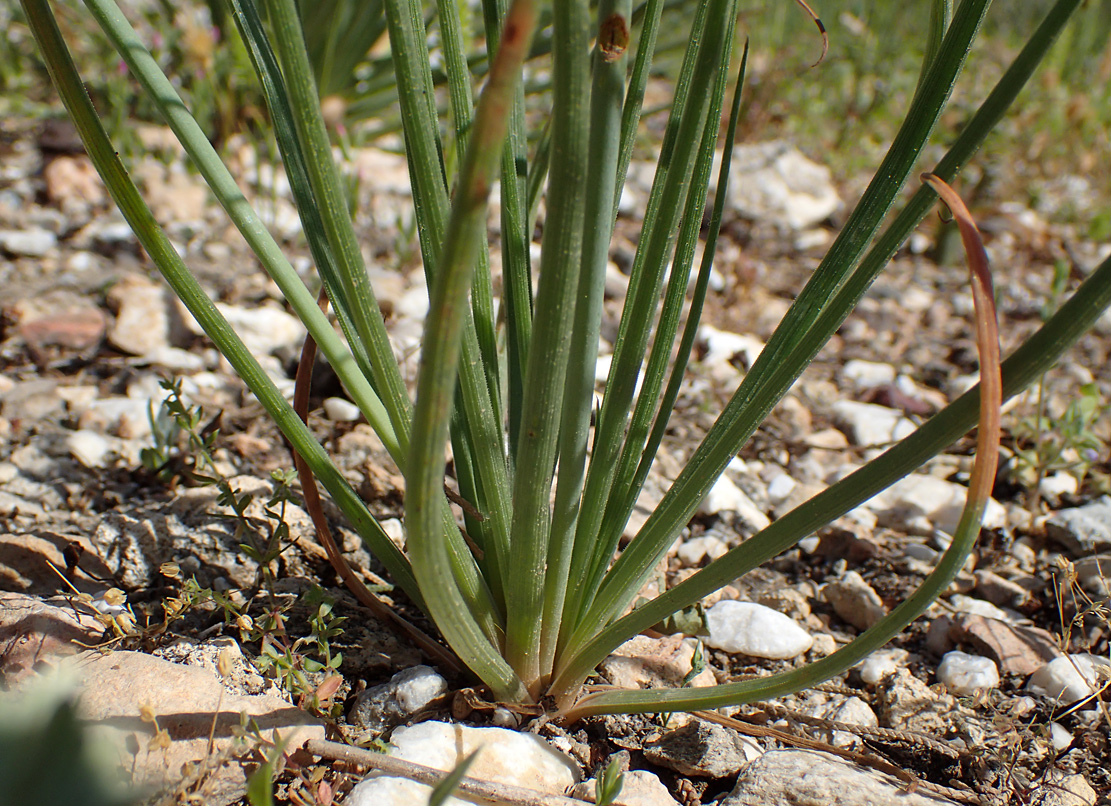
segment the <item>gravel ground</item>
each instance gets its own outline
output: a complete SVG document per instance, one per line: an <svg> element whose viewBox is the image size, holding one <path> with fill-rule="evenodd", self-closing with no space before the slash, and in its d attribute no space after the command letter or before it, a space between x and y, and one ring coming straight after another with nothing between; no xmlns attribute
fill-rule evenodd
<svg viewBox="0 0 1111 806"><path fill-rule="evenodd" d="M952 589L878 657L825 686L765 705L726 709L738 728L674 717L603 717L562 728L494 707L448 671L413 710L390 677L430 661L403 633L369 615L336 579L293 484L291 499L262 505L281 485L270 475L292 465L281 437L211 346L169 297L64 127L8 120L0 124L0 287L4 288L0 377L0 592L1 684L18 698L38 673L86 644L106 644L124 664L132 651L205 674L224 697L295 699L318 715L275 722L366 745L400 724L447 718L475 725L528 727L574 758L587 778L612 759L657 777L656 803L828 802L788 772L788 794L775 795L771 759L790 760L800 737L825 743L803 755L804 765L843 764L831 748L849 756L855 776L910 771L922 782L915 787L888 776L889 795L912 788L920 795L994 804L1106 802L1109 794L1109 719L1096 671L1066 690L1048 668L1061 657L1074 678L1108 655L1107 586L1099 561L1111 545L1107 400L1111 319L1081 341L1036 391L1007 405L1003 464L978 548ZM945 262L948 225L931 216L773 414L738 456L667 558L654 586L673 585L846 473L963 392L977 369L964 264ZM967 437L900 485L706 600L711 634L701 637L702 684L779 670L825 656L875 621L929 573L962 506L973 444ZM725 228L697 352L661 455L633 518L641 518L677 473L810 273L845 215L838 198L853 196L820 172L807 194L832 206L807 220L739 198ZM132 169L182 254L288 391L303 335L274 288L157 127L138 131L153 156ZM977 210L995 270L1004 355L1038 326L1052 293L1055 266L1070 290L1108 254L1067 225L1003 200L981 199ZM413 379L426 293L411 238L404 165L386 152L356 151L351 169L361 180L358 227L407 377ZM311 424L388 532L402 540L400 478L371 430L353 418L333 375L317 371ZM210 449L214 472L256 499L238 520L212 487L196 485L198 454L177 442L154 462L164 377L180 377L183 400L205 410L197 429L220 430ZM603 665L602 675L617 686L680 685L691 668L696 639L654 634L638 638ZM243 769L206 745L203 728L180 760L210 759L187 770L165 761L136 778L170 788L164 803L200 790L210 804L243 798ZM302 269L309 267L284 185L246 144L230 145L232 165ZM351 762L299 760L279 776L278 798L296 802L343 802L364 769ZM613 338L649 169L634 169L613 249L604 337ZM776 626L730 627L734 602L750 602L793 623L800 646L762 650L745 639L789 634ZM382 586L381 570L334 510L327 508L339 545L366 583ZM118 630L73 609L77 592L114 614L109 587L124 591L135 627ZM123 697L160 697L85 682L86 717L104 722ZM342 652L339 688L327 690L328 671L304 665L330 624L329 653ZM1051 443L1061 454L1041 468L1022 458ZM723 740L740 761L717 768L708 761ZM420 625L420 614L383 587L385 599ZM167 699L155 716L204 709ZM281 548L263 573L251 553ZM146 684L141 659L131 672L134 690ZM1040 405L1050 425L1033 426ZM159 738L157 718L143 743ZM172 730L166 745L188 744Z"/></svg>

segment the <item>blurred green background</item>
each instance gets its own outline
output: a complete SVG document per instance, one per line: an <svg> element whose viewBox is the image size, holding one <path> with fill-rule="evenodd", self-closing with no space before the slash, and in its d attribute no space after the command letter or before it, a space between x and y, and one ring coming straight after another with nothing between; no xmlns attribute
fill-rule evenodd
<svg viewBox="0 0 1111 806"><path fill-rule="evenodd" d="M831 168L843 183L876 165L893 136L916 85L929 16L929 1L895 3L884 0L815 0L811 3L829 31L830 51L821 65L811 67L822 47L815 26L792 0L745 3L739 30L752 44L742 140L753 141L785 137ZM1111 171L1099 170L1111 157L1111 0L1090 0L1080 10L1012 114L990 138L971 175L984 194L1038 206L1046 184L1068 176L1082 176L1094 198L1111 198ZM213 140L221 145L234 135L262 136L265 110L245 52L220 0L132 1L122 4ZM397 129L393 87L380 0L315 0L304 4L307 36L330 115L348 145L362 145ZM60 20L95 100L125 154L139 147L129 120L158 120L152 105L140 96L115 55L75 0L58 3ZM983 33L934 140L939 147L948 142L984 96L1049 6L1052 0L997 0L990 9ZM61 114L15 0L0 0L0 116L27 119ZM1085 235L1095 239L1111 238L1111 211L1086 199L1066 200L1053 203L1052 217L1081 224ZM664 81L681 56L683 21L691 12L691 0L674 0L668 9L659 48L658 77ZM484 65L481 11L474 0L461 0L477 77ZM539 37L532 89L543 90L545 40ZM431 48L437 37L433 6L427 8Z"/></svg>

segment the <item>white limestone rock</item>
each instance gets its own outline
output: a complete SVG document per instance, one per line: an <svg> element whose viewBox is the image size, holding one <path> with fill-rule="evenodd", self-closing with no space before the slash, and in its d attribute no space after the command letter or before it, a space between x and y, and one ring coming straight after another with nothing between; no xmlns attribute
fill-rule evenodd
<svg viewBox="0 0 1111 806"><path fill-rule="evenodd" d="M932 534L935 528L951 536L955 531L968 494L967 487L929 475L913 474L898 481L863 505L877 514L880 525L917 534ZM1007 524L1007 512L999 502L989 498L985 510L983 525L986 529L1004 528Z"/></svg>
<svg viewBox="0 0 1111 806"><path fill-rule="evenodd" d="M787 616L772 609L755 603L724 600L718 602L706 612L707 625L710 633L704 642L709 646L729 652L771 659L789 659L806 652L813 645L813 638L808 632Z"/></svg>
<svg viewBox="0 0 1111 806"><path fill-rule="evenodd" d="M501 728L475 728L440 722L425 722L397 729L391 736L391 756L445 771L453 770L464 758L477 750L481 750L467 771L469 777L561 795L580 780L581 774L573 761L534 735ZM345 802L346 806L410 806L427 802L432 788L415 782L372 773L349 793ZM445 806L469 806L463 800L453 797L445 801Z"/></svg>
<svg viewBox="0 0 1111 806"><path fill-rule="evenodd" d="M751 535L770 525L770 519L752 500L746 493L742 490L727 476L723 475L713 485L699 507L699 513L706 515L716 515L729 512L748 529Z"/></svg>
<svg viewBox="0 0 1111 806"><path fill-rule="evenodd" d="M847 400L841 400L834 403L831 409L834 418L838 425L846 430L855 445L863 447L884 446L908 436L916 430L917 426L900 411L880 405Z"/></svg>
<svg viewBox="0 0 1111 806"><path fill-rule="evenodd" d="M999 685L1000 677L996 665L991 659L958 651L950 651L944 655L937 670L938 681L945 685L949 692L961 696L971 695L977 690L994 688Z"/></svg>
<svg viewBox="0 0 1111 806"><path fill-rule="evenodd" d="M811 160L787 141L777 140L760 143L735 145L733 153L728 188L729 208L748 218L770 223L783 230L801 231L815 227L840 209L843 203L833 183L830 169Z"/></svg>
<svg viewBox="0 0 1111 806"><path fill-rule="evenodd" d="M1111 673L1111 661L1088 654L1073 654L1054 659L1033 673L1027 682L1026 689L1031 692L1049 698L1063 705L1068 705L1092 695L1101 676Z"/></svg>
<svg viewBox="0 0 1111 806"><path fill-rule="evenodd" d="M901 668L905 667L909 658L909 651L899 648L890 648L875 651L865 658L858 666L862 680L869 685L875 685L888 676L892 676Z"/></svg>

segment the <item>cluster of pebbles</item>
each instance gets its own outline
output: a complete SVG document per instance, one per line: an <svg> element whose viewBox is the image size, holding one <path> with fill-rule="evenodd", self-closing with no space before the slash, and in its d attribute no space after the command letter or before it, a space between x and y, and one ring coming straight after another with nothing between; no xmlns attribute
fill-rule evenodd
<svg viewBox="0 0 1111 806"><path fill-rule="evenodd" d="M253 714L268 736L324 738L325 722L293 706L230 631L216 626L101 655L77 650L102 640L103 624L71 603L76 590L100 602L108 587L123 587L140 610L174 591L157 570L170 562L205 587L234 594L255 585L257 568L237 549L239 538L211 489L168 487L142 468L142 451L156 441L164 377L179 377L186 399L222 416L215 458L236 486L266 500L269 471L290 464L279 437L187 314L165 291L86 160L61 133L28 127L8 132L0 184L0 282L5 289L0 369L0 676L20 699L45 667L62 667L76 681L83 715L119 745L119 761L145 786L181 787L182 764L233 752L233 730L221 728L207 741L213 712ZM397 758L446 769L482 747L470 776L591 801L594 775L614 756L626 767L624 804L937 803L952 799L998 803L1091 804L1109 792L1108 715L1101 694L1111 673L1105 612L1111 544L1111 502L1068 468L1043 476L1037 495L1051 510L1031 509L1032 491L1001 481L987 511L981 544L950 588L909 631L831 685L759 706L723 709L724 714L804 735L849 753L879 754L945 790L915 792L891 773L765 734L753 737L687 716L595 718L571 727L532 723L504 708L476 709L463 725L449 719L456 687L403 639L364 614L340 588L330 588L340 614L352 617L343 640L340 733L363 744L387 736ZM907 434L975 382L968 295L960 268L937 267L925 257L933 236L923 229L718 482L671 550L646 595L683 580ZM827 656L881 619L933 569L958 521L972 458L962 451L941 456L778 558L705 599L702 635L637 635L600 666L603 679L621 687L700 686L790 668ZM739 149L735 187L763 190L734 198L694 363L667 440L627 528L631 537L659 500L716 410L755 359L844 209L828 171L781 142ZM132 168L160 220L279 387L291 393L289 369L305 334L160 129L140 132L154 154ZM350 166L361 183L360 219L374 283L408 377L413 378L427 298L421 268L399 254L409 207L405 166L389 153L364 148ZM398 476L357 411L325 377L312 423L391 534L403 540ZM1082 274L1104 254L1048 225L1036 212L1000 205L989 245L1000 266L1019 253L1044 262L1068 248ZM229 148L232 162L278 236L299 256L298 227L283 177L245 145ZM293 546L281 559L280 592L295 599L328 572L306 512L291 504L285 513ZM605 335L612 335L650 172L634 165L609 269ZM1000 284L1004 339L1009 345L1032 328L1029 313L1046 291L1046 277L1007 275ZM418 803L420 784L376 774L364 781L328 768L344 804ZM1053 395L1095 381L1106 396L1107 321L1054 375ZM241 799L246 775L236 764L206 768L209 804ZM370 575L376 568L355 535L338 526L342 549ZM156 755L147 749L158 727L135 720L151 707L173 740ZM50 567L73 570L71 546L83 557L71 591ZM602 342L598 390L603 388L611 348ZM1012 402L1010 426L1033 405Z"/></svg>

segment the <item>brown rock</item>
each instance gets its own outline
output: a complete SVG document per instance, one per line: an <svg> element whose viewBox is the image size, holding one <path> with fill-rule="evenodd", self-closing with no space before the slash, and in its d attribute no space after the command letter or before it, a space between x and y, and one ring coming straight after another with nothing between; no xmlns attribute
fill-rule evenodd
<svg viewBox="0 0 1111 806"><path fill-rule="evenodd" d="M50 565L64 571L68 565L64 553L70 547L78 552L81 568L103 579L112 577L112 571L97 555L91 543L84 537L70 536L47 530L42 530L32 533L0 534L0 589L30 593L49 594L71 592L69 588ZM106 585L92 580L79 571L71 575L71 582L82 591L94 592L104 590Z"/></svg>
<svg viewBox="0 0 1111 806"><path fill-rule="evenodd" d="M1062 654L1051 634L1037 627L1012 625L1000 620L966 613L953 614L948 634L953 641L966 643L996 662L1004 673L1027 676Z"/></svg>
<svg viewBox="0 0 1111 806"><path fill-rule="evenodd" d="M91 307L65 310L55 314L21 323L19 333L30 350L40 352L48 347L57 347L77 351L84 351L96 347L104 337L106 326L106 318L100 310Z"/></svg>

